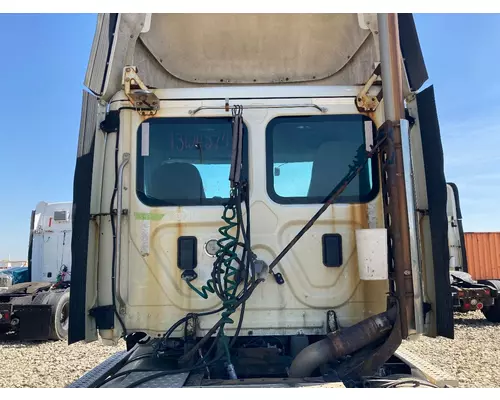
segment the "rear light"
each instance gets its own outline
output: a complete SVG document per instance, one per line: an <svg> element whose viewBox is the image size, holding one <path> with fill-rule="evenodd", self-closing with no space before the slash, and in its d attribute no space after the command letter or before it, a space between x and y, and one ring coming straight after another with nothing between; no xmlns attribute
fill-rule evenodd
<svg viewBox="0 0 500 400"><path fill-rule="evenodd" d="M459 297L463 297L465 293L462 291L458 291L458 295Z"/></svg>
<svg viewBox="0 0 500 400"><path fill-rule="evenodd" d="M484 292L485 295L488 296L490 295L490 290L489 289L485 289Z"/></svg>
<svg viewBox="0 0 500 400"><path fill-rule="evenodd" d="M465 303L463 306L465 310L470 310L471 306L469 303Z"/></svg>
<svg viewBox="0 0 500 400"><path fill-rule="evenodd" d="M0 321L8 321L9 319L9 312L7 312L3 311L5 312L0 313Z"/></svg>
<svg viewBox="0 0 500 400"><path fill-rule="evenodd" d="M483 308L483 305L480 301L476 306L477 309L480 310Z"/></svg>

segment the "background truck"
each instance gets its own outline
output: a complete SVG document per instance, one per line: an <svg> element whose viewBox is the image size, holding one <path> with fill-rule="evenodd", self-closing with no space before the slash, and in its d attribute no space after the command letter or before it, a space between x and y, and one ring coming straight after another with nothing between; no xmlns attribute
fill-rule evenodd
<svg viewBox="0 0 500 400"><path fill-rule="evenodd" d="M28 269L27 277L24 282L17 283L0 292L0 332L4 334L11 333L24 340L66 340L68 335L70 283L71 272L72 202L50 203L41 201L37 204L36 209L32 211L28 252Z"/></svg>
<svg viewBox="0 0 500 400"><path fill-rule="evenodd" d="M111 345L124 337L129 351L117 354L71 386L90 387L131 387L366 386L391 387L438 384L425 369L398 349L404 339L420 335L453 337L453 309L450 288L446 181L433 87L420 90L427 76L412 14L103 14L99 17L85 82L73 197L72 283L69 343L98 340Z"/></svg>
<svg viewBox="0 0 500 400"><path fill-rule="evenodd" d="M478 234L464 234L458 188L454 183L447 183L448 205L447 209L448 223L448 237L450 260L450 279L454 310L461 312L467 312L481 310L488 321L496 323L500 321L500 280L495 268L498 249L495 245L495 233L483 233L479 236L488 239L493 236L492 246L482 242L478 244Z"/></svg>

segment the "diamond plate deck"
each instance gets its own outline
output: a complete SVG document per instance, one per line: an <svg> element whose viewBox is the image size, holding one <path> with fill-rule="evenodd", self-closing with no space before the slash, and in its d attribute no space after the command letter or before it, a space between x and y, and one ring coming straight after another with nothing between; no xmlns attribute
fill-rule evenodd
<svg viewBox="0 0 500 400"><path fill-rule="evenodd" d="M394 354L413 369L420 371L426 378L430 382L439 387L458 387L458 381L455 377L426 361L414 353L400 347ZM264 380L251 380L232 382L233 381L220 382L220 384L204 386L200 385L189 385L189 387L241 388L264 387L268 388L272 387L281 388L291 387L298 388L304 387L311 388L346 388L342 382L317 383L319 382L296 382L292 380L284 379L280 381L268 382ZM85 374L80 378L67 386L67 388L89 388L105 376L128 356L127 350L115 354L99 365ZM179 373L181 374L168 375L162 376L143 383L137 386L139 388L179 388L184 386L188 378L189 373ZM150 372L132 372L117 384L108 384L107 387L125 387L149 375L157 373L158 371Z"/></svg>
<svg viewBox="0 0 500 400"><path fill-rule="evenodd" d="M416 369L423 373L427 380L439 387L458 387L458 379L455 377L426 361L414 353L400 347L394 354L413 369Z"/></svg>
<svg viewBox="0 0 500 400"><path fill-rule="evenodd" d="M125 357L128 356L127 351L122 351L115 354L107 359L102 363L82 376L82 377L68 385L67 388L87 388L91 387L100 379L105 375L106 375L121 362L122 362Z"/></svg>

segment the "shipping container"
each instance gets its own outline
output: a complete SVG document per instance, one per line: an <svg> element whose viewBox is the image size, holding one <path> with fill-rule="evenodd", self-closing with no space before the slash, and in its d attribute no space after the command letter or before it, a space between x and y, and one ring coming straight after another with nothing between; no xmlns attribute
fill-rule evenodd
<svg viewBox="0 0 500 400"><path fill-rule="evenodd" d="M500 279L500 232L469 232L465 234L465 240L468 269L468 273L476 280Z"/></svg>

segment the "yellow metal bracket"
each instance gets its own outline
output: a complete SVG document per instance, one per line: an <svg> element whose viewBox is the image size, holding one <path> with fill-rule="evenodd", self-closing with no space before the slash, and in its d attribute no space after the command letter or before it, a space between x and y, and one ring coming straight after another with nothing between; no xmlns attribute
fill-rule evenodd
<svg viewBox="0 0 500 400"><path fill-rule="evenodd" d="M160 107L160 101L154 92L149 89L142 81L137 72L138 72L137 67L133 66L127 66L124 68L122 84L125 94L133 106L136 108L137 112L144 116L152 116L156 114Z"/></svg>
<svg viewBox="0 0 500 400"><path fill-rule="evenodd" d="M372 75L366 83L363 88L359 93L356 98L356 105L357 109L361 112L374 112L379 105L382 98L382 90L380 90L376 96L369 95L369 90L381 75L381 68L379 63Z"/></svg>

